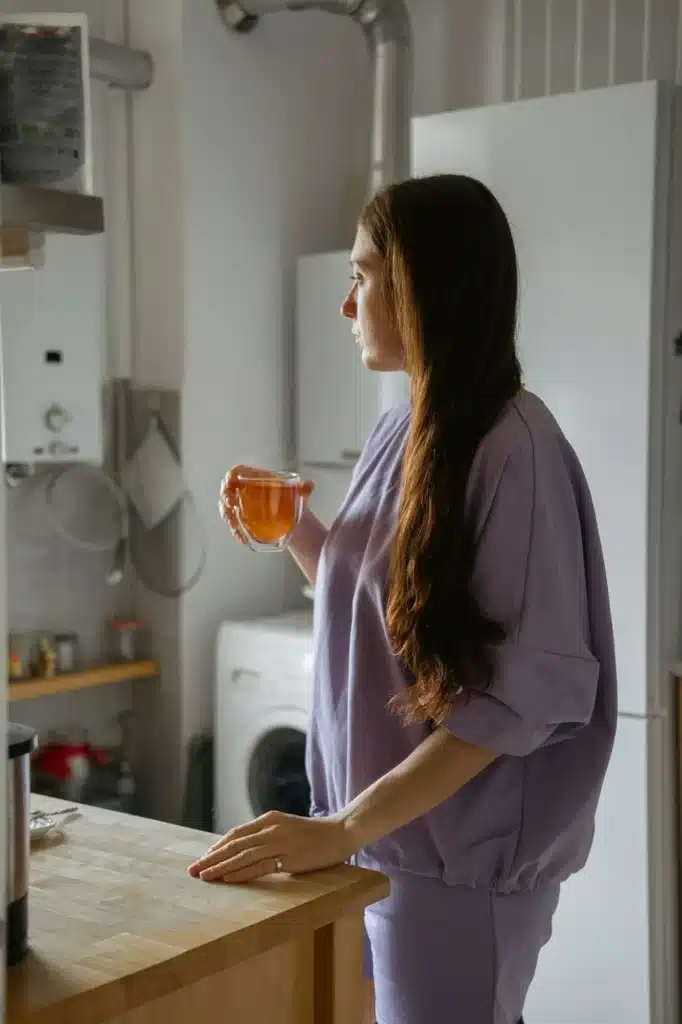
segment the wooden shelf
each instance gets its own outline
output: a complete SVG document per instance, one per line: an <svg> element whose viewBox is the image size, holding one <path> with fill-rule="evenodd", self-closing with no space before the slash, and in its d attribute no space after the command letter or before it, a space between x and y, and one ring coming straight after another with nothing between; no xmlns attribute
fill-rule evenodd
<svg viewBox="0 0 682 1024"><path fill-rule="evenodd" d="M49 679L37 678L9 682L8 691L9 702L37 698L44 696L98 686L118 683L126 681L157 677L159 670L157 662L150 660L137 661L97 666L78 672L59 675Z"/></svg>

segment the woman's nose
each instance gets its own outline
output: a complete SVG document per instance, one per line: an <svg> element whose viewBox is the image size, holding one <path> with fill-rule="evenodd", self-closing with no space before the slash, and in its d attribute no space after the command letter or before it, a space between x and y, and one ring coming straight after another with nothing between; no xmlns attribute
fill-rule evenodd
<svg viewBox="0 0 682 1024"><path fill-rule="evenodd" d="M350 290L341 307L341 315L350 320L355 320L357 311L353 290Z"/></svg>

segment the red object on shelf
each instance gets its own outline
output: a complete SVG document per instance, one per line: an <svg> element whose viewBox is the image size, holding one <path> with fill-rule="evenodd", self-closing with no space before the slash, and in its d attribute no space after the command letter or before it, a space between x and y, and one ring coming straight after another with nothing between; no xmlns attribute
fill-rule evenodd
<svg viewBox="0 0 682 1024"><path fill-rule="evenodd" d="M92 764L103 765L109 763L109 756L107 752L95 747L88 743L76 744L51 743L37 751L33 758L34 762L43 773L64 781L71 777L71 762L77 758L85 758Z"/></svg>

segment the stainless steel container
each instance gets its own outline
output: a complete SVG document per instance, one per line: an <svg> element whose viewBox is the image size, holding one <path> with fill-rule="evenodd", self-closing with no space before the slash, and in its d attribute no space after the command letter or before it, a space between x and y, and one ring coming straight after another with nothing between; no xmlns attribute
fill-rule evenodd
<svg viewBox="0 0 682 1024"><path fill-rule="evenodd" d="M28 949L28 895L30 840L29 822L30 812L30 756L37 744L36 732L32 728L14 723L8 723L8 762L7 835L8 848L7 867L7 963L10 967L22 959Z"/></svg>

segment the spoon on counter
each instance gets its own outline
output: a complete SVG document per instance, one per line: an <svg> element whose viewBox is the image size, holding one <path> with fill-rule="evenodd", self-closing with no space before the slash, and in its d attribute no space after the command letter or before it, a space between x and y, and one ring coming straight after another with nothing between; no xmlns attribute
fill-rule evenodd
<svg viewBox="0 0 682 1024"><path fill-rule="evenodd" d="M30 812L29 823L29 830L31 839L41 838L46 835L58 825L58 817L79 813L79 807L72 806L52 812L42 811L38 810Z"/></svg>

